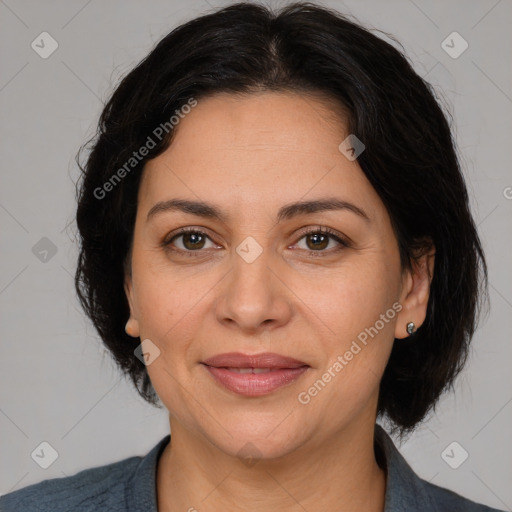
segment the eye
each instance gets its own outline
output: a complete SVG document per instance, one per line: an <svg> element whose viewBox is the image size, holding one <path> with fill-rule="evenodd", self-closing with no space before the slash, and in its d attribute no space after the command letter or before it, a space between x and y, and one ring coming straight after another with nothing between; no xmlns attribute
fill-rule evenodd
<svg viewBox="0 0 512 512"><path fill-rule="evenodd" d="M308 251L311 253L335 252L349 246L348 241L342 238L340 235L328 228L317 228L306 232L302 232L297 247ZM305 241L305 246L300 247L299 243L303 240Z"/></svg>
<svg viewBox="0 0 512 512"><path fill-rule="evenodd" d="M336 252L350 246L350 243L339 234L329 228L317 227L318 228L301 231L299 240L295 246L290 246L291 249L297 248L308 251L311 255L322 256L326 253L329 254ZM205 232L197 228L188 227L171 234L162 243L163 247L186 256L199 256L203 249L220 248ZM303 240L306 246L299 246Z"/></svg>
<svg viewBox="0 0 512 512"><path fill-rule="evenodd" d="M205 249L217 247L206 233L196 228L183 228L177 233L172 234L172 236L163 242L163 246L179 252L188 253L198 251ZM209 241L210 245L207 245Z"/></svg>

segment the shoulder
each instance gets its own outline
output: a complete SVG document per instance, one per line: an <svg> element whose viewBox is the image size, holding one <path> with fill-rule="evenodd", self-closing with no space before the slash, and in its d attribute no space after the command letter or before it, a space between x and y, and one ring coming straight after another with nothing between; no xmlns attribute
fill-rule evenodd
<svg viewBox="0 0 512 512"><path fill-rule="evenodd" d="M74 510L84 512L100 510L108 510L114 512L126 511L125 494L125 487L142 457L133 457L112 464L84 470L70 477L57 478L46 480L26 487L6 495L0 498L0 511L5 512L40 512L44 511L61 512Z"/></svg>
<svg viewBox="0 0 512 512"><path fill-rule="evenodd" d="M431 498L436 504L437 508L434 510L441 512L500 512L498 509L492 508L485 505L474 502L452 491L432 484L420 479L420 481Z"/></svg>
<svg viewBox="0 0 512 512"><path fill-rule="evenodd" d="M386 467L387 477L385 505L385 512L408 512L412 510L420 510L424 512L500 512L499 510L469 500L452 491L430 483L420 478L412 469L398 450L389 436L378 424L375 430L375 442L376 454Z"/></svg>
<svg viewBox="0 0 512 512"><path fill-rule="evenodd" d="M83 470L72 476L45 480L0 497L0 512L95 512L102 510L113 512L124 512L133 511L156 512L156 490L155 481L158 458L170 439L169 435L162 439L146 456L134 456L106 465Z"/></svg>

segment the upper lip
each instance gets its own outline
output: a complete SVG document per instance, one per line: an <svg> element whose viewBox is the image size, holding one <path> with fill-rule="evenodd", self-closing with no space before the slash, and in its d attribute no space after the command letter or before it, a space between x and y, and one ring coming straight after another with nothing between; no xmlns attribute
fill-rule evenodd
<svg viewBox="0 0 512 512"><path fill-rule="evenodd" d="M249 355L236 352L219 354L202 361L204 364L214 367L239 368L297 368L308 365L305 363L293 358L274 353L264 353Z"/></svg>

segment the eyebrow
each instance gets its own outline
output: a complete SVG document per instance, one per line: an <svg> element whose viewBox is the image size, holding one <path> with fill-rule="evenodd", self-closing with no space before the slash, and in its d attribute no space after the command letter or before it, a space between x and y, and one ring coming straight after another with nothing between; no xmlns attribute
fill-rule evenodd
<svg viewBox="0 0 512 512"><path fill-rule="evenodd" d="M323 211L342 210L347 210L357 215L366 221L371 222L370 218L366 212L361 208L349 202L336 198L325 198L316 200L296 202L281 207L277 215L277 222L290 219L299 215L310 214ZM146 218L146 222L158 214L171 211L178 211L199 216L206 218L216 219L226 224L228 216L215 206L206 202L181 199L171 199L156 203L149 211Z"/></svg>

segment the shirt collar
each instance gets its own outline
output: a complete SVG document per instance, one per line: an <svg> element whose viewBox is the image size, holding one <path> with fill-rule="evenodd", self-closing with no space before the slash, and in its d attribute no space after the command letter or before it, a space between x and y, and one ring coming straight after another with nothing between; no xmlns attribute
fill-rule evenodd
<svg viewBox="0 0 512 512"><path fill-rule="evenodd" d="M126 504L125 509L129 512L157 512L156 476L158 461L161 454L170 441L170 435L168 434L145 456L141 460L135 472L127 483L125 492L126 500Z"/></svg>
<svg viewBox="0 0 512 512"><path fill-rule="evenodd" d="M424 481L417 476L395 446L390 437L378 423L375 428L375 440L376 448L380 450L385 462L387 476L384 512L409 512L412 510L428 510L434 512L438 512L438 507L427 490Z"/></svg>

